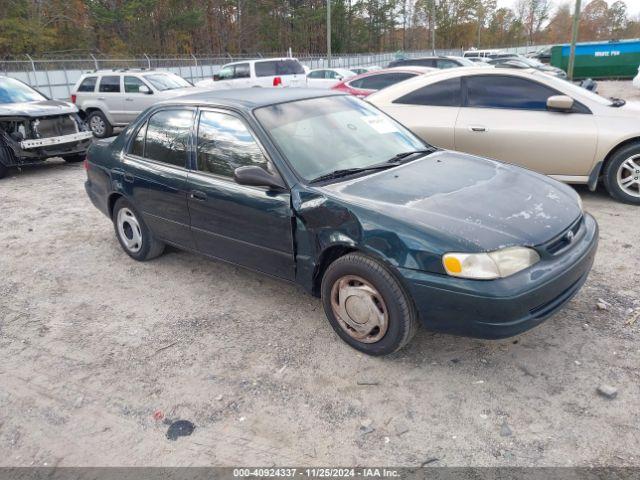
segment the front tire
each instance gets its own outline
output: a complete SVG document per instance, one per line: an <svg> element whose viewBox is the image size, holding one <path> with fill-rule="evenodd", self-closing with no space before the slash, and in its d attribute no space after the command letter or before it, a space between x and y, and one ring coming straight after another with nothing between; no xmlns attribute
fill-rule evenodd
<svg viewBox="0 0 640 480"><path fill-rule="evenodd" d="M339 258L328 267L322 279L321 292L323 306L327 317L332 327L341 338L352 347L369 355L378 356L390 354L399 350L409 342L417 330L417 315L412 301L400 283L384 264L372 258L359 253L352 253Z"/></svg>
<svg viewBox="0 0 640 480"><path fill-rule="evenodd" d="M109 122L106 117L102 112L98 110L93 110L87 117L86 122L95 137L99 138L103 138L110 137L113 133L113 127Z"/></svg>
<svg viewBox="0 0 640 480"><path fill-rule="evenodd" d="M113 220L115 232L119 242L124 251L132 258L139 261L145 261L150 260L159 256L163 253L165 245L155 238L133 206L124 197L117 200L113 210Z"/></svg>
<svg viewBox="0 0 640 480"><path fill-rule="evenodd" d="M622 202L631 204L640 205L640 143L634 143L621 149L613 155L606 165L603 174L604 183L607 190L612 197Z"/></svg>
<svg viewBox="0 0 640 480"><path fill-rule="evenodd" d="M8 167L1 163L0 164L0 179L5 177L7 174L9 169L8 168Z"/></svg>

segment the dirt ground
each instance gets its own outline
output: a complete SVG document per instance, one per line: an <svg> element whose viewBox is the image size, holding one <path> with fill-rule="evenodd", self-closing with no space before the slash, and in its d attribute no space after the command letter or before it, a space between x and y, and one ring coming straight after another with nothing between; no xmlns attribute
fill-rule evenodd
<svg viewBox="0 0 640 480"><path fill-rule="evenodd" d="M38 168L29 168L0 182L0 352L0 466L281 465L333 465L450 466L640 466L640 320L631 322L640 312L640 209L612 201L603 190L593 193L579 186L586 208L601 224L601 242L594 268L585 288L561 312L531 332L505 341L482 341L420 331L408 348L388 358L371 358L358 353L339 340L324 317L320 302L291 285L189 253L171 251L153 262L135 263L120 250L109 221L91 205L83 190L83 167L53 160ZM192 435L168 441L167 424L179 419L192 421L196 428ZM618 389L616 399L605 398L595 390L605 383ZM601 298L606 309L596 307Z"/></svg>

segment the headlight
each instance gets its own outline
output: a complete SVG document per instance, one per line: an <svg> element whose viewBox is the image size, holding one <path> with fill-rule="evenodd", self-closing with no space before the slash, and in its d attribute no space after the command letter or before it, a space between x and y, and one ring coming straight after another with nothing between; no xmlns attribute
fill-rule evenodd
<svg viewBox="0 0 640 480"><path fill-rule="evenodd" d="M446 271L451 276L474 279L490 279L503 278L512 275L533 265L540 260L538 253L532 249L524 247L512 247L488 253L448 253L443 256L443 264Z"/></svg>

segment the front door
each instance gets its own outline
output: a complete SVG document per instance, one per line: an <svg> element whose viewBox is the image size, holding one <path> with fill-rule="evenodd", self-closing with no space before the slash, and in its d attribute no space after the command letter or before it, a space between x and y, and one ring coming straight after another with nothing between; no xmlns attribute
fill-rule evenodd
<svg viewBox="0 0 640 480"><path fill-rule="evenodd" d="M140 78L132 76L124 76L124 92L123 115L127 123L134 121L140 113L148 108L158 101L157 97L146 83Z"/></svg>
<svg viewBox="0 0 640 480"><path fill-rule="evenodd" d="M121 172L119 166L113 173L115 178L122 183L125 192L148 226L156 237L167 242L191 249L195 248L189 224L189 215L187 203L187 165L192 127L196 109L178 108L173 107L155 112L139 130L131 143L122 163Z"/></svg>
<svg viewBox="0 0 640 480"><path fill-rule="evenodd" d="M202 253L285 279L293 279L295 273L294 264L290 196L289 191L271 191L267 188L238 185L233 178L233 171L240 166L255 165L274 171L263 151L243 120L231 113L218 110L201 110L197 124L196 145L196 168L188 174L188 201L192 231L197 247Z"/></svg>
<svg viewBox="0 0 640 480"><path fill-rule="evenodd" d="M547 175L570 176L582 176L589 175L596 147L597 129L593 116L587 110L576 108L574 113L548 111L546 105L547 98L561 93L543 84L521 77L502 75L478 75L466 77L467 99L458 116L455 131L455 149L461 151L520 165Z"/></svg>

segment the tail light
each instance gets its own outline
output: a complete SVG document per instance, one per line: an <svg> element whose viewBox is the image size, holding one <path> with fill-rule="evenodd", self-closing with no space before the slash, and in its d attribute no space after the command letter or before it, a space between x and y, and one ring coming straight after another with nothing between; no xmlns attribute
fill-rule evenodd
<svg viewBox="0 0 640 480"><path fill-rule="evenodd" d="M72 94L71 97L71 102L75 104L77 99L77 98L76 94Z"/></svg>
<svg viewBox="0 0 640 480"><path fill-rule="evenodd" d="M277 76L273 78L273 87L283 86L282 85L282 81L281 77Z"/></svg>

